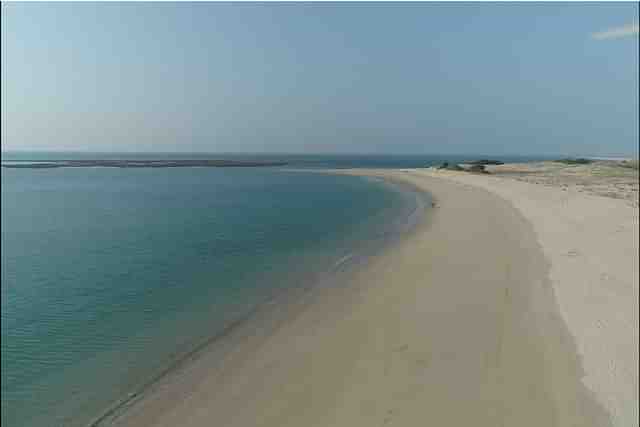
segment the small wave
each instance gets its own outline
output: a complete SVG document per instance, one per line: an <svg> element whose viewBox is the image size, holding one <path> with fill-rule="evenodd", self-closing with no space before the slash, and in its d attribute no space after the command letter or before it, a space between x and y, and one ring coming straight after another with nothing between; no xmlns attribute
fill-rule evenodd
<svg viewBox="0 0 640 427"><path fill-rule="evenodd" d="M337 269L342 265L354 257L355 254L351 253L343 257L334 264L334 269Z"/></svg>

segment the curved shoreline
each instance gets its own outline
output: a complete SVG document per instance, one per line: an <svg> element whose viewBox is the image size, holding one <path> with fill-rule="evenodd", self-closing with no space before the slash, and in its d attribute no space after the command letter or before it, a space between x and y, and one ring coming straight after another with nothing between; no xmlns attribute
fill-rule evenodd
<svg viewBox="0 0 640 427"><path fill-rule="evenodd" d="M90 427L116 425L119 418L126 415L129 409L145 399L153 398L159 389L181 381L183 373L192 369L194 365L201 362L200 358L207 359L208 368L215 366L230 353L236 350L239 341L244 341L258 329L265 339L283 322L289 318L278 311L284 308L287 313L299 312L321 293L342 284L347 281L347 277L367 264L369 258L392 247L405 238L408 231L417 225L419 220L424 214L425 205L423 198L430 196L423 191L402 182L391 183L386 180L381 180L374 185L386 188L380 191L391 191L400 193L412 199L410 212L396 212L390 216L394 222L402 221L402 226L395 224L375 234L367 233L367 240L363 242L361 237L355 238L358 242L347 255L341 257L326 271L320 273L314 272L304 285L278 291L237 319L225 326L222 330L183 354L151 378L108 407L85 426ZM315 171L302 171L309 174ZM366 224L367 229L372 227Z"/></svg>
<svg viewBox="0 0 640 427"><path fill-rule="evenodd" d="M610 425L609 416L581 381L582 367L574 344L558 311L548 276L548 265L531 225L507 202L489 192L461 184L404 171L339 171L404 181L433 194L438 204L428 221L421 222L411 235L351 273L349 287L322 289L301 304L289 306L269 331L256 321L245 335L239 334L233 350L220 359L207 354L192 363L179 380L164 385L157 394L130 407L113 425L138 426L203 426L215 422L221 425L301 426L413 424L427 420L439 425Z"/></svg>
<svg viewBox="0 0 640 427"><path fill-rule="evenodd" d="M518 171L529 171L530 165L513 164L504 166L513 175L479 175L433 170L413 170L416 175L445 179L492 193L505 200L528 220L549 264L549 278L560 316L576 346L583 372L580 380L609 415L613 426L638 426L639 343L639 327L638 284L640 280L638 256L640 248L638 204L633 202L634 196L621 197L615 192L608 198L575 185L572 178L557 172L538 173L534 182L523 182L518 179Z"/></svg>

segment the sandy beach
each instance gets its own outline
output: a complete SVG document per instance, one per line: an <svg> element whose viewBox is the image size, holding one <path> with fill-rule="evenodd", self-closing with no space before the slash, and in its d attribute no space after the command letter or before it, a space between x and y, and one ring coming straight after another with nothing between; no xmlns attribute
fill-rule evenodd
<svg viewBox="0 0 640 427"><path fill-rule="evenodd" d="M597 162L591 166L563 167L551 162L535 164L517 164L489 167L496 176L437 171L422 172L430 176L437 176L490 191L506 200L528 219L550 265L549 276L561 316L577 346L584 372L582 380L606 409L614 426L638 426L638 322L639 244L638 171L612 168L610 162Z"/></svg>
<svg viewBox="0 0 640 427"><path fill-rule="evenodd" d="M256 318L236 330L224 346L212 347L157 384L109 423L120 426L368 426L638 426L638 208L623 200L501 177L425 169L421 170L361 170L343 172L404 181L433 195L434 204L423 220L405 239L349 274L347 287L323 287L287 306L266 322Z"/></svg>

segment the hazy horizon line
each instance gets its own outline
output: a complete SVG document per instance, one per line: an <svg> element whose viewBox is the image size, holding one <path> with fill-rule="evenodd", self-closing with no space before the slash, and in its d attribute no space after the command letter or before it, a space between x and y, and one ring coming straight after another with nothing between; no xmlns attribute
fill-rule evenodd
<svg viewBox="0 0 640 427"><path fill-rule="evenodd" d="M113 151L95 150L45 149L13 149L9 150L0 150L0 154L23 153L42 153L113 154L186 154L201 155L205 154L210 155L262 155L275 156L282 155L305 156L424 156L474 156L478 157L495 156L528 157L557 157L561 156L570 157L615 158L638 158L640 153L596 154L591 154L583 153L579 154L564 152L532 153L523 152L519 153L472 152L459 152L455 153L449 152L390 152L386 153L372 152L308 152L286 151L274 151L270 152L260 151L251 152L247 151L154 151L144 150L140 151L120 150Z"/></svg>

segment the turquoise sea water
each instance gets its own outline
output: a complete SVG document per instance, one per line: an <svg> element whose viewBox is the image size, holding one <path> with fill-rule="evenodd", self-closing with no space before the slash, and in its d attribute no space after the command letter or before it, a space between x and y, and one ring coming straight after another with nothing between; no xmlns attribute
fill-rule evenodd
<svg viewBox="0 0 640 427"><path fill-rule="evenodd" d="M397 231L395 225L409 217L416 199L408 192L371 179L265 168L198 168L156 169L62 168L58 169L2 169L2 426L33 426L84 425L110 405L144 383L200 343L221 332L231 322L242 317L277 292L303 285L359 249Z"/></svg>

